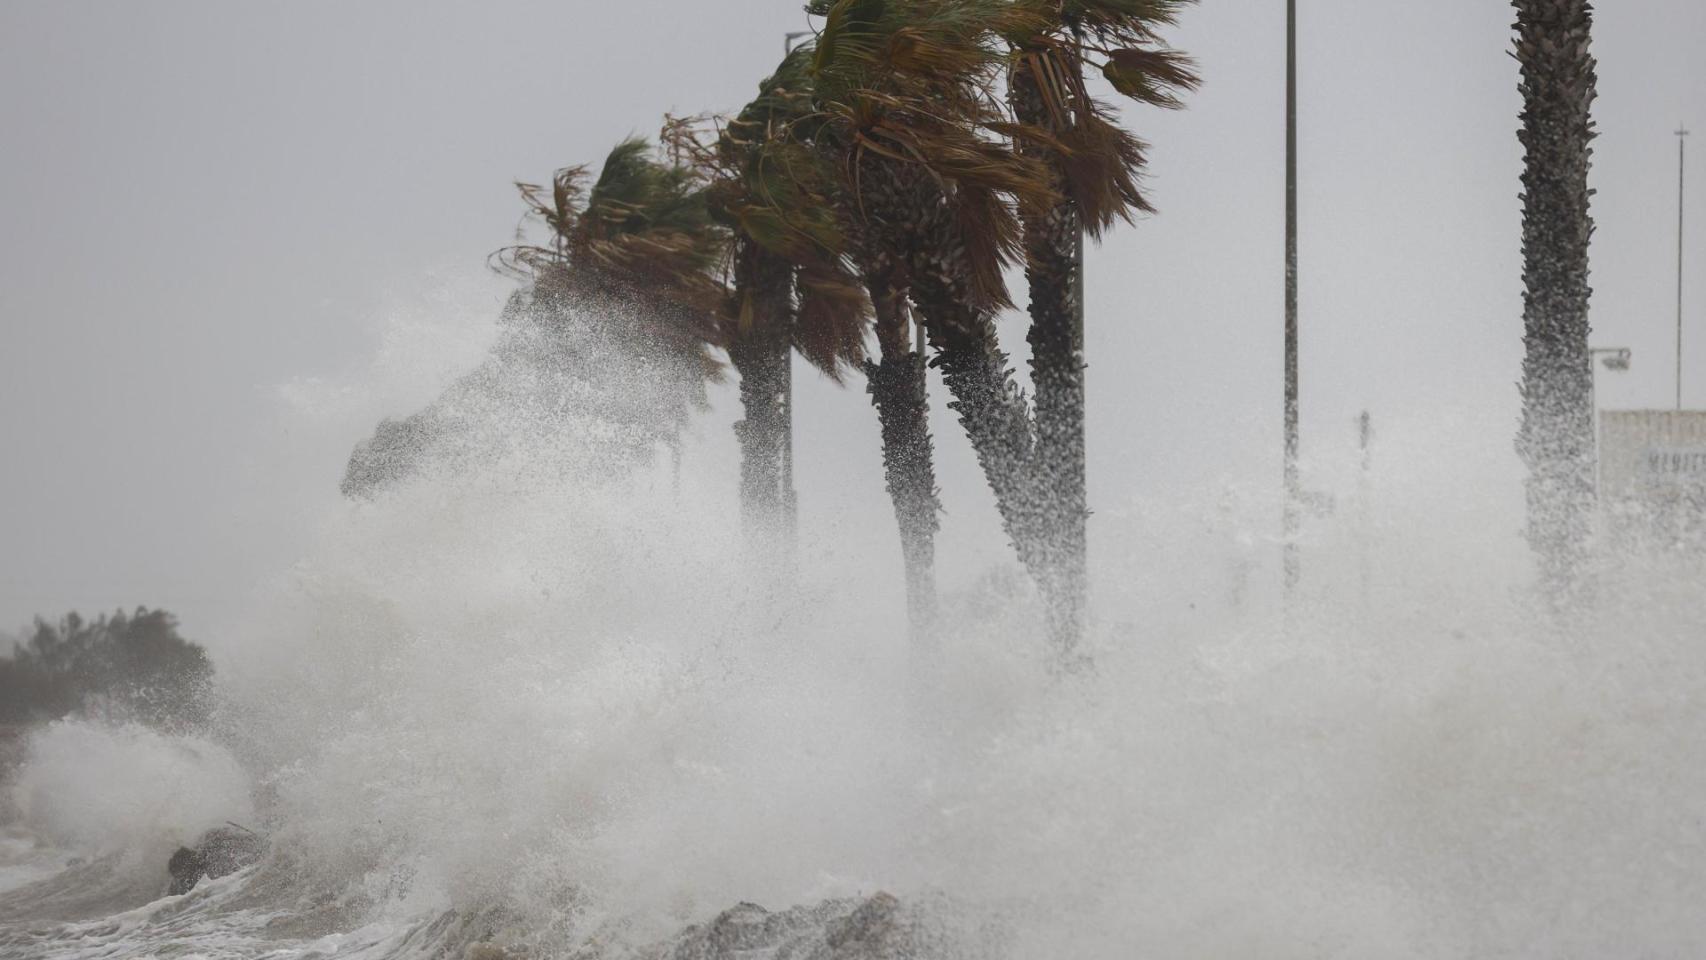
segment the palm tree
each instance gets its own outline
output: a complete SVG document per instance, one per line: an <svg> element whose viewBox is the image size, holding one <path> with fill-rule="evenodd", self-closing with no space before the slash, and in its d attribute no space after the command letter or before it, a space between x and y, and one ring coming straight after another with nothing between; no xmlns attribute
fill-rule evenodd
<svg viewBox="0 0 1706 960"><path fill-rule="evenodd" d="M785 458L791 457L790 363L795 351L836 383L865 360L865 336L870 311L863 294L844 262L841 239L821 193L821 181L806 168L815 158L791 137L791 125L810 110L810 100L803 92L808 54L795 50L760 85L758 96L710 137L700 131L708 118L667 119L663 136L678 158L705 180L711 213L731 239L730 256L734 290L729 312L729 356L739 375L745 418L736 428L742 447L743 514L751 530L770 533L793 528L793 505Z"/></svg>
<svg viewBox="0 0 1706 960"><path fill-rule="evenodd" d="M733 277L737 301L735 330L729 339L728 356L738 375L744 418L734 425L741 449L741 496L743 528L767 541L784 541L793 530L795 505L787 468L792 451L791 332L795 322L792 268L784 261L747 241L735 242Z"/></svg>
<svg viewBox="0 0 1706 960"><path fill-rule="evenodd" d="M1525 150L1523 205L1524 313L1523 415L1517 446L1527 466L1528 535L1553 601L1560 601L1575 586L1586 547L1594 495L1589 324L1588 246L1592 230L1588 177L1595 131L1590 109L1595 96L1595 60L1589 51L1593 9L1587 0L1513 0L1517 13L1515 54L1520 66L1520 91L1524 100L1519 138Z"/></svg>
<svg viewBox="0 0 1706 960"><path fill-rule="evenodd" d="M1156 29L1173 23L1187 0L1034 0L1040 26L1009 38L1014 51L1007 95L1016 121L1037 135L1019 137L1018 150L1044 164L1059 199L1046 210L1021 216L1029 295L1031 369L1034 392L1037 480L1050 501L1043 547L1047 573L1055 579L1057 630L1074 635L1081 631L1086 598L1087 505L1084 436L1083 232L1097 238L1118 219L1132 220L1136 213L1152 211L1137 182L1145 163L1144 144L1117 125L1111 110L1090 95L1084 80L1084 65L1100 60L1100 70L1117 92L1141 104L1179 108L1178 91L1194 89L1199 81L1186 58L1161 46Z"/></svg>
<svg viewBox="0 0 1706 960"><path fill-rule="evenodd" d="M659 442L678 450L681 430L694 411L706 405L706 385L721 377L721 367L712 350L722 344L722 287L706 273L719 251L704 202L686 175L650 160L645 143L628 140L613 150L589 191L586 166L557 170L549 187L518 183L530 217L544 221L549 233L543 244L519 243L493 254L494 267L527 283L510 297L502 316L502 330L487 359L426 407L400 420L387 419L353 452L340 488L348 496L365 498L431 467L479 461L496 453L503 442L491 419L501 410L506 426L552 432L593 426L576 434L582 476L624 477L630 468L654 458Z"/></svg>
<svg viewBox="0 0 1706 960"><path fill-rule="evenodd" d="M872 251L866 234L848 214L854 207L825 152L812 140L825 129L824 117L814 111L812 72L818 59L814 43L807 43L792 53L778 74L792 94L787 128L770 130L769 150L759 156L760 210L768 211L786 229L759 233L778 233L798 258L803 254L851 263L872 312L878 357L862 361L869 393L879 418L886 486L895 514L902 552L909 625L914 642L929 642L936 616L935 541L941 508L936 487L933 446L929 429L926 358L913 328L904 273Z"/></svg>
<svg viewBox="0 0 1706 960"><path fill-rule="evenodd" d="M879 359L864 362L868 390L879 419L887 490L893 505L900 534L908 600L908 619L915 640L926 640L933 635L937 609L934 548L941 508L936 486L933 445L928 423L927 360L921 344L914 348L913 326L904 287L892 275L868 274L867 287L873 299Z"/></svg>
<svg viewBox="0 0 1706 960"><path fill-rule="evenodd" d="M815 141L826 125L812 97L815 50L810 42L791 52L776 72L761 85L761 95L722 130L715 151L692 146L696 157L713 159L717 169L712 190L734 231L738 250L793 267L797 280L799 312L795 347L838 381L841 363L856 362L863 367L880 422L886 479L900 534L911 631L917 641L929 637L935 614L934 543L940 509L936 491L922 348L915 347L903 273L875 255L847 211L853 206L836 169ZM862 356L863 333L874 311L879 357L873 361Z"/></svg>
<svg viewBox="0 0 1706 960"><path fill-rule="evenodd" d="M641 433L674 445L691 411L705 406L705 386L721 377L721 365L714 352L727 344L726 287L712 276L726 243L712 222L706 196L691 171L655 160L645 140L631 137L612 149L590 189L586 166L557 170L550 188L524 183L516 184L531 215L544 222L550 235L545 245L516 244L493 255L498 269L531 282L505 312L547 325L575 321L575 336L613 345L644 359L658 382L645 385L653 394Z"/></svg>
<svg viewBox="0 0 1706 960"><path fill-rule="evenodd" d="M995 314L1011 304L1001 273L1023 255L1021 220L1046 216L1062 199L1043 160L1011 147L1010 138L1044 139L1047 132L1015 125L1001 108L997 88L1009 60L1005 37L1035 35L1047 21L1027 5L1002 2L927 0L839 0L816 9L826 17L814 69L820 111L826 119L817 140L834 155L850 198L845 212L872 272L898 275L923 319L936 364L954 400L950 403L972 443L1011 543L1046 600L1050 638L1068 664L1078 639L1075 618L1058 616L1064 608L1051 540L1053 503L1038 461L1038 440L1029 402L1017 385L995 332Z"/></svg>
<svg viewBox="0 0 1706 960"><path fill-rule="evenodd" d="M1102 55L1104 72L1120 92L1145 102L1172 104L1172 92L1196 82L1183 58L1154 46L1153 27L1169 20L1178 3L1101 0L1075 4L1050 0L825 0L812 8L826 17L813 70L819 109L826 119L817 139L835 154L852 201L845 213L875 272L893 271L922 315L955 410L976 452L1016 552L1045 597L1051 639L1069 665L1082 630L1083 568L1082 335L1078 323L1079 212L1096 232L1146 206L1137 188L1143 145L1111 123L1107 109L1087 96L1080 72L1086 48ZM1036 412L1017 385L995 333L994 315L1010 304L1001 270L1023 256L1033 291L1033 371L1039 394ZM1009 66L1014 117L999 108L996 87Z"/></svg>

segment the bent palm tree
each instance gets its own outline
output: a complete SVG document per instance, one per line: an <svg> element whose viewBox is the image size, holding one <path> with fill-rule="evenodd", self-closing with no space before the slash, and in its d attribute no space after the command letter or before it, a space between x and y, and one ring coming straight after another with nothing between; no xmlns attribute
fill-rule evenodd
<svg viewBox="0 0 1706 960"><path fill-rule="evenodd" d="M816 140L840 171L846 199L843 211L864 273L889 278L918 308L956 411L993 492L1004 529L1051 610L1057 606L1057 586L1047 549L1047 495L1038 478L1035 434L1028 401L1018 387L995 333L995 312L1011 305L1001 272L1021 256L1020 216L1041 215L1058 200L1043 165L996 138L1018 132L998 107L994 91L1007 58L1002 35L1041 28L1038 17L1018 5L1002 2L926 0L841 0L818 8L827 17L813 68L822 125ZM1068 656L1077 637L1058 630L1051 616L1051 637Z"/></svg>
<svg viewBox="0 0 1706 960"><path fill-rule="evenodd" d="M1031 0L1040 25L1009 37L1014 53L1007 94L1015 118L1022 127L1017 149L1043 163L1059 199L1048 209L1021 217L1029 298L1031 365L1035 409L1037 482L1048 492L1050 507L1044 519L1046 568L1055 579L1057 630L1074 636L1081 631L1086 602L1087 502L1084 435L1085 374L1082 233L1097 238L1117 220L1152 210L1137 183L1145 163L1144 144L1116 124L1111 110L1088 94L1083 69L1092 56L1101 58L1101 71L1117 92L1139 103L1171 108L1180 106L1177 91L1193 89L1199 83L1187 59L1160 46L1155 28L1172 24L1186 0Z"/></svg>
<svg viewBox="0 0 1706 960"><path fill-rule="evenodd" d="M386 420L353 452L341 488L346 495L364 498L428 469L460 468L499 456L517 439L530 442L569 435L572 442L557 449L574 457L578 477L626 478L629 468L654 456L659 442L678 448L680 431L693 410L705 404L706 384L721 374L709 350L721 340L716 314L722 292L704 271L716 250L701 199L694 196L685 178L648 160L644 144L631 142L616 148L589 193L586 167L558 170L549 188L519 184L530 215L545 221L550 235L543 245L517 244L493 255L498 270L528 282L506 304L501 332L487 359L422 410L400 420Z"/></svg>
<svg viewBox="0 0 1706 960"><path fill-rule="evenodd" d="M1523 417L1517 445L1527 467L1528 536L1554 601L1562 600L1576 582L1588 538L1593 497L1591 381L1588 266L1588 247L1592 229L1587 181L1595 132L1590 110L1596 93L1595 61L1589 50L1593 10L1587 0L1513 0L1517 11L1515 55L1520 65L1523 108L1519 138L1525 149L1523 205L1524 311Z"/></svg>
<svg viewBox="0 0 1706 960"><path fill-rule="evenodd" d="M873 315L878 357L862 361L869 393L879 418L886 486L895 514L902 551L909 625L914 640L922 642L932 635L936 613L935 536L939 528L940 503L937 495L932 442L929 430L925 357L920 344L915 350L904 273L870 255L858 230L847 230L848 199L823 151L809 141L825 127L814 109L811 71L818 56L812 43L792 53L777 75L789 93L785 127L772 127L749 169L754 178L755 222L747 230L804 263L822 260L852 264Z"/></svg>
<svg viewBox="0 0 1706 960"><path fill-rule="evenodd" d="M1153 46L1153 26L1167 22L1180 3L1173 0L838 0L813 7L827 17L815 65L818 102L827 120L821 137L837 154L855 202L849 214L881 265L895 264L926 323L935 356L1020 559L1045 596L1050 637L1068 664L1081 635L1084 587L1083 359L1078 297L1080 219L1097 231L1146 207L1137 188L1143 145L1112 123L1107 110L1085 92L1080 70L1087 46L1104 56L1104 72L1123 95L1171 106L1173 91L1195 84L1186 60ZM1035 412L1016 384L994 330L994 313L1009 305L1001 269L1023 255L1032 284L1032 367L1038 396ZM1013 118L997 108L996 86L1004 73L1009 79Z"/></svg>
<svg viewBox="0 0 1706 960"><path fill-rule="evenodd" d="M620 344L644 359L662 384L664 399L654 403L660 438L674 444L690 410L705 406L705 386L720 376L721 367L712 350L727 345L723 314L727 291L711 274L722 253L724 240L712 223L706 198L690 171L651 159L646 141L630 137L609 153L597 179L587 188L588 168L579 165L556 172L549 190L533 184L516 184L531 214L544 222L550 234L546 245L517 244L493 255L498 269L531 282L525 298L511 307L546 323L561 323L574 314L581 335ZM659 384L632 384L630 390L654 390Z"/></svg>
<svg viewBox="0 0 1706 960"><path fill-rule="evenodd" d="M826 127L811 95L815 51L810 43L793 51L761 88L761 95L722 131L717 151L697 151L714 156L720 166L712 194L721 196L741 249L757 248L757 253L792 265L798 277L800 350L836 379L839 372L829 361L861 362L880 422L887 487L895 511L902 549L910 626L915 639L927 638L935 615L934 542L940 509L936 491L922 349L912 348L911 321L902 272L868 254L857 228L842 215L850 206L841 180L813 139ZM875 361L862 357L863 332L873 310L880 354ZM861 351L840 347L855 330Z"/></svg>
<svg viewBox="0 0 1706 960"><path fill-rule="evenodd" d="M699 132L702 119L667 120L664 139L705 181L712 215L732 238L730 254L734 291L729 311L729 356L740 377L745 419L736 426L742 446L743 512L751 529L768 533L793 526L792 494L784 466L791 450L790 357L795 350L836 383L865 360L864 337L870 314L865 299L841 258L839 234L809 171L800 168L813 158L790 139L790 125L810 109L809 99L803 94L805 54L796 50L760 85L759 95L710 139Z"/></svg>

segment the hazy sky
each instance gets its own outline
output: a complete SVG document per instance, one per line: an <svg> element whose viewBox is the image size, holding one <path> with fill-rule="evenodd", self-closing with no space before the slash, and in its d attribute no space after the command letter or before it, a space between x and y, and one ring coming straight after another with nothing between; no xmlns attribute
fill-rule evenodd
<svg viewBox="0 0 1706 960"><path fill-rule="evenodd" d="M653 132L662 113L738 108L781 53L782 33L807 25L798 0L683 2L104 2L13 0L0 6L0 439L0 629L70 608L166 605L199 637L239 610L243 593L302 549L302 527L331 500L349 448L372 420L314 421L290 398L360 390L398 316L427 317L441 337L488 322L505 288L481 276L484 257L511 236L519 211L510 180L546 178L555 166L596 160L622 135ZM1381 423L1441 420L1511 466L1520 342L1515 63L1508 57L1510 6L1494 0L1300 0L1303 371L1306 447L1317 450L1349 438L1351 417L1367 406ZM1090 257L1092 499L1110 524L1128 504L1219 479L1277 477L1282 193L1283 2L1211 0L1189 14L1174 40L1199 59L1206 84L1181 114L1131 111L1131 124L1154 145L1151 187L1161 215L1116 234ZM1677 122L1694 125L1691 274L1706 275L1706 5L1696 0L1619 0L1599 10L1595 48L1600 60L1594 263L1595 342L1634 348L1634 371L1600 378L1607 406L1667 405L1671 396ZM887 531L873 420L860 384L842 392L811 383L801 394L800 492L808 524ZM939 418L950 552L1000 549L999 535L962 437ZM1706 285L1694 284L1690 311L1691 405L1706 405ZM411 385L400 363L374 409L401 413L441 385L446 369Z"/></svg>

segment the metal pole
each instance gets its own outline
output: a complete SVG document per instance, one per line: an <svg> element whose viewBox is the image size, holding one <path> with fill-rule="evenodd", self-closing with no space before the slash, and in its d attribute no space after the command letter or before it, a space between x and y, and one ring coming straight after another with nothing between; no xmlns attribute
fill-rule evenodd
<svg viewBox="0 0 1706 960"><path fill-rule="evenodd" d="M1677 232L1676 353L1676 409L1680 411L1682 407L1683 287L1683 248L1685 165L1685 139L1689 134L1688 130L1679 126L1677 132L1679 151L1678 223Z"/></svg>
<svg viewBox="0 0 1706 960"><path fill-rule="evenodd" d="M787 547L791 552L797 545L797 494L794 482L794 436L793 379L792 374L793 348L786 348L783 372L783 425L785 436L781 453L782 460L781 471L783 518Z"/></svg>
<svg viewBox="0 0 1706 960"><path fill-rule="evenodd" d="M797 495L794 479L794 414L793 403L794 395L792 369L794 352L791 346L786 349L786 358L783 370L782 394L784 438L781 454L781 492L785 543L791 553L797 546L797 520L798 516ZM796 40L813 35L811 31L793 31L784 34L784 51L785 57L793 52Z"/></svg>
<svg viewBox="0 0 1706 960"><path fill-rule="evenodd" d="M1590 408L1592 417L1594 470L1594 488L1596 500L1600 499L1602 479L1601 458L1601 418L1597 400L1597 371L1602 361L1609 370L1628 370L1632 353L1627 347L1589 347L1590 372Z"/></svg>
<svg viewBox="0 0 1706 960"><path fill-rule="evenodd" d="M1364 409L1358 419L1358 441L1360 453L1359 498L1360 598L1364 615L1368 614L1371 576L1371 520L1372 480L1371 476L1372 460L1371 448L1372 440L1372 423L1370 411Z"/></svg>
<svg viewBox="0 0 1706 960"><path fill-rule="evenodd" d="M1288 594L1300 580L1300 562L1297 540L1299 521L1300 481L1298 464L1299 442L1298 429L1299 407L1298 391L1297 242L1296 31L1296 0L1287 0L1286 69L1286 176L1284 367L1284 580Z"/></svg>
<svg viewBox="0 0 1706 960"><path fill-rule="evenodd" d="M1593 434L1592 448L1594 461L1593 466L1594 496L1597 505L1601 500L1601 488L1602 482L1600 430L1600 414L1597 402L1597 368L1595 352L1590 349L1590 399L1591 427Z"/></svg>

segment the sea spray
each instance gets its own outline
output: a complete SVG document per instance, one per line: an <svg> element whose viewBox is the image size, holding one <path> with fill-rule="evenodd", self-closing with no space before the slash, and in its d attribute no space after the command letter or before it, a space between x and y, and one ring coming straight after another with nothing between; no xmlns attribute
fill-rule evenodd
<svg viewBox="0 0 1706 960"><path fill-rule="evenodd" d="M1240 608L1206 603L1151 626L1142 609L1104 610L1093 676L1061 682L1046 670L1033 602L1010 574L948 600L963 612L924 677L909 652L889 567L815 543L792 579L744 560L733 519L714 502L613 488L533 483L537 475L499 464L475 477L406 490L333 523L334 541L298 572L300 621L275 654L339 665L343 684L294 696L269 672L269 699L312 709L280 714L261 729L312 726L311 749L279 778L279 817L321 856L371 848L373 891L410 910L507 903L516 928L550 929L559 944L591 936L643 944L746 899L777 907L885 890L909 899L945 893L1007 923L1017 953L1077 955L1535 955L1592 954L1633 935L1601 903L1670 931L1648 943L1700 942L1706 931L1684 917L1706 860L1697 832L1706 686L1690 639L1706 619L1674 564L1630 558L1626 575L1651 588L1608 598L1567 635L1532 614L1519 541L1504 534L1444 541L1419 508L1373 533L1377 573L1366 599L1354 574L1351 528L1321 535L1311 589L1289 617L1261 593ZM1155 583L1198 580L1133 545L1125 563Z"/></svg>
<svg viewBox="0 0 1706 960"><path fill-rule="evenodd" d="M113 726L90 720L63 720L42 727L31 735L26 759L10 787L21 823L48 841L86 857L136 850L158 851L193 842L203 832L232 820L253 820L249 777L226 747L200 736L174 736L135 724Z"/></svg>
<svg viewBox="0 0 1706 960"><path fill-rule="evenodd" d="M1698 557L1624 556L1609 564L1596 603L1563 624L1533 606L1515 470L1463 450L1509 449L1496 424L1421 411L1388 419L1365 524L1349 498L1307 527L1304 589L1282 605L1263 479L1114 502L1092 522L1098 571L1092 672L1062 680L1048 670L1035 599L1005 556L959 556L937 653L918 657L907 645L898 555L808 534L793 565L752 556L740 535L724 414L708 418L687 451L689 478L677 494L658 470L621 484L577 472L573 436L496 445L493 457L417 477L370 501L335 504L318 520L314 545L215 654L228 704L219 733L249 774L280 854L257 871L191 894L202 945L267 943L282 955L407 956L491 941L567 956L579 943L643 946L748 900L775 909L886 892L1000 934L1014 956L1541 957L1695 953L1706 943L1697 905L1706 893L1706 661ZM138 953L170 940L160 920L112 936L61 941L67 957L99 941ZM264 904L264 921L222 899Z"/></svg>

